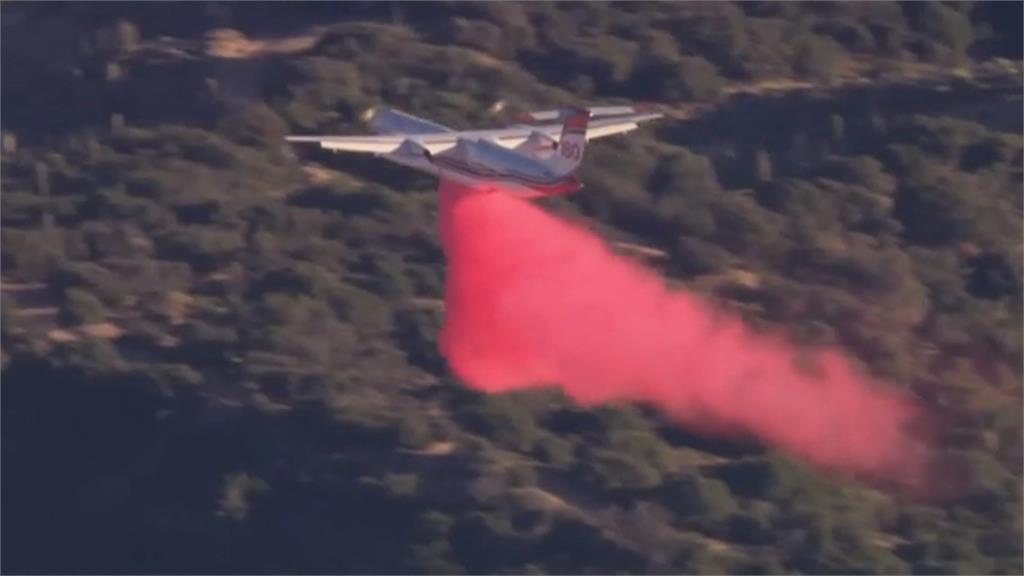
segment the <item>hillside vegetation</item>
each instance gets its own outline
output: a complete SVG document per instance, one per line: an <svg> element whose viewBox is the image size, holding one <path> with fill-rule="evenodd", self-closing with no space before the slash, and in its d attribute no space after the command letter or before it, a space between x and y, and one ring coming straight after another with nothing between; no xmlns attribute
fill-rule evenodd
<svg viewBox="0 0 1024 576"><path fill-rule="evenodd" d="M557 3L199 3L3 4L2 307L3 570L7 572L462 573L1022 573L1022 182L1020 4L1008 3L773 2ZM697 437L642 406L577 407L550 389L487 397L464 388L449 372L435 345L443 313L444 260L437 235L435 182L383 162L287 146L288 133L358 133L365 109L384 103L457 127L499 125L521 110L648 99L670 112L659 125L589 146L579 194L544 202L551 210L588 221L632 257L646 257L676 284L707 295L760 329L785 331L802 344L840 344L869 372L914 395L940 415L952 499L934 502L819 473L754 442Z"/></svg>

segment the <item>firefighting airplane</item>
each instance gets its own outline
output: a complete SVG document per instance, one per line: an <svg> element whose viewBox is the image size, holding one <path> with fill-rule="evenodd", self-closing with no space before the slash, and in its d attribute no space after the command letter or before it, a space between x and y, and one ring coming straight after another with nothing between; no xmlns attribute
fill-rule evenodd
<svg viewBox="0 0 1024 576"><path fill-rule="evenodd" d="M503 191L522 197L546 196L569 193L579 189L582 185L575 175L588 140L636 130L642 122L661 118L662 114L647 106L608 106L539 111L520 115L513 124L501 129L459 131L389 108L370 111L370 126L379 135L371 136L287 136L286 141L301 143L318 143L322 148L335 151L370 153L387 160L444 178L472 185L499 185Z"/></svg>

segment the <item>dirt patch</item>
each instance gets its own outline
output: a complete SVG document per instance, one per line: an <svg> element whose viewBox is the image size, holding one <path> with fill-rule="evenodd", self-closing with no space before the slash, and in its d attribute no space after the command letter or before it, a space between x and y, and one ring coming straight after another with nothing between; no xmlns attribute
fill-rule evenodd
<svg viewBox="0 0 1024 576"><path fill-rule="evenodd" d="M18 282L4 281L0 280L0 290L7 292L17 292L39 290L47 288L45 284L37 282Z"/></svg>
<svg viewBox="0 0 1024 576"><path fill-rule="evenodd" d="M872 538L872 542L877 546L890 550L892 550L907 543L906 539L894 534L884 533L879 533Z"/></svg>
<svg viewBox="0 0 1024 576"><path fill-rule="evenodd" d="M666 251L628 242L615 242L615 247L625 252L626 252L653 259L664 259L668 257L668 253Z"/></svg>
<svg viewBox="0 0 1024 576"><path fill-rule="evenodd" d="M124 334L124 330L112 323L108 322L96 323L83 325L79 327L79 331L83 334L90 337L104 339L115 339Z"/></svg>
<svg viewBox="0 0 1024 576"><path fill-rule="evenodd" d="M761 287L762 283L761 277L757 274L746 270L738 269L734 269L722 273L703 276L689 283L692 288L697 290L712 291L727 287L733 287L751 289L756 289Z"/></svg>
<svg viewBox="0 0 1024 576"><path fill-rule="evenodd" d="M418 455L433 456L439 456L452 454L458 447L457 443L453 441L438 441L427 446L423 449L416 452Z"/></svg>
<svg viewBox="0 0 1024 576"><path fill-rule="evenodd" d="M430 298L412 298L409 302L413 308L443 311L445 310L445 304L442 299Z"/></svg>
<svg viewBox="0 0 1024 576"><path fill-rule="evenodd" d="M734 548L731 543L704 535L699 533L692 533L697 541L711 551L717 553L723 554L734 553Z"/></svg>
<svg viewBox="0 0 1024 576"><path fill-rule="evenodd" d="M307 181L312 184L319 185L325 184L331 182L336 176L335 172L317 164L311 163L303 164L302 169L307 178Z"/></svg>
<svg viewBox="0 0 1024 576"><path fill-rule="evenodd" d="M172 291L165 296L162 301L163 311L172 325L180 325L185 321L194 299L190 294L180 291Z"/></svg>
<svg viewBox="0 0 1024 576"><path fill-rule="evenodd" d="M471 50L469 52L476 63L492 68L502 68L507 66L506 63L492 56L476 50Z"/></svg>
<svg viewBox="0 0 1024 576"><path fill-rule="evenodd" d="M13 315L21 317L39 317L56 316L58 313L58 308L50 306L51 307L44 307L24 308L13 311Z"/></svg>
<svg viewBox="0 0 1024 576"><path fill-rule="evenodd" d="M79 340L79 336L68 330L58 328L48 331L46 335L49 340L59 343L67 342L71 342Z"/></svg>
<svg viewBox="0 0 1024 576"><path fill-rule="evenodd" d="M206 36L205 53L210 56L228 59L242 59L259 57L274 54L291 54L310 49L321 39L325 30L321 28L314 28L300 35L271 39L256 39L246 37L242 32L232 29L217 29L209 32Z"/></svg>
<svg viewBox="0 0 1024 576"><path fill-rule="evenodd" d="M573 509L574 507L557 495L537 487L528 487L526 488L519 488L514 491L520 503L525 507L537 510L562 510Z"/></svg>

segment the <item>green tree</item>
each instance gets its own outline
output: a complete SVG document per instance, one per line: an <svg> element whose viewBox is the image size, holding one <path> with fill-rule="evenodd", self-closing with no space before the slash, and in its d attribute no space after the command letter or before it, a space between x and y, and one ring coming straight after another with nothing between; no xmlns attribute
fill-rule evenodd
<svg viewBox="0 0 1024 576"><path fill-rule="evenodd" d="M797 45L793 64L793 68L796 73L802 76L821 81L829 81L835 78L840 74L845 54L841 46L830 38L811 34L804 39Z"/></svg>
<svg viewBox="0 0 1024 576"><path fill-rule="evenodd" d="M700 56L689 56L681 57L676 53L667 53L663 50L659 53L648 55L635 66L629 88L635 97L665 101L683 100L698 101L706 101L716 99L724 86L724 80L715 66Z"/></svg>
<svg viewBox="0 0 1024 576"><path fill-rule="evenodd" d="M516 464L508 468L506 472L510 486L521 488L529 487L535 485L537 481L537 475L535 470L528 464Z"/></svg>
<svg viewBox="0 0 1024 576"><path fill-rule="evenodd" d="M689 517L717 522L730 517L736 509L737 505L735 500L727 485L719 480L704 477L695 473L688 473L680 479L666 486L666 505Z"/></svg>
<svg viewBox="0 0 1024 576"><path fill-rule="evenodd" d="M414 545L411 550L410 561L413 572L419 572L427 574L452 575L464 574L465 570L452 559L453 554L450 544L444 540L435 540L428 543Z"/></svg>
<svg viewBox="0 0 1024 576"><path fill-rule="evenodd" d="M96 31L95 38L96 46L101 52L112 53L130 52L138 47L140 39L138 27L132 22L125 20L118 20L113 25L104 27Z"/></svg>
<svg viewBox="0 0 1024 576"><path fill-rule="evenodd" d="M64 291L64 298L61 309L61 317L64 322L72 324L83 324L99 322L105 318L107 312L101 301L90 292L80 288L70 288Z"/></svg>
<svg viewBox="0 0 1024 576"><path fill-rule="evenodd" d="M398 438L400 443L407 448L420 449L425 447L430 444L433 439L433 434L430 421L424 417L415 412L409 412L399 421L398 428Z"/></svg>
<svg viewBox="0 0 1024 576"><path fill-rule="evenodd" d="M673 269L685 275L699 275L720 273L728 269L733 260L730 254L716 244L692 237L684 236L679 239L671 253L671 262Z"/></svg>
<svg viewBox="0 0 1024 576"><path fill-rule="evenodd" d="M89 262L62 263L54 272L51 281L54 288L61 290L73 288L80 288L98 296L106 305L116 306L126 298L130 288L124 285L124 279L119 277L106 268Z"/></svg>
<svg viewBox="0 0 1024 576"><path fill-rule="evenodd" d="M715 99L720 93L724 85L724 82L715 66L703 58L696 56L683 57L664 72L669 74L668 78L674 78L675 82L669 82L666 78L661 97L670 100L677 99L701 101Z"/></svg>
<svg viewBox="0 0 1024 576"><path fill-rule="evenodd" d="M279 148L283 145L285 135L289 132L287 124L275 111L265 104L261 103L251 103L237 107L232 107L230 112L222 119L218 128L221 133L229 139L242 145L258 147Z"/></svg>
<svg viewBox="0 0 1024 576"><path fill-rule="evenodd" d="M574 448L572 442L550 433L541 433L534 442L533 450L533 454L543 462L550 465L560 468L566 467L572 464L574 460Z"/></svg>
<svg viewBox="0 0 1024 576"><path fill-rule="evenodd" d="M716 476L725 482L729 487L730 491L742 497L779 501L801 487L802 470L793 463L779 456L774 457L741 459L721 466L716 470Z"/></svg>
<svg viewBox="0 0 1024 576"><path fill-rule="evenodd" d="M967 183L963 178L955 177L945 178L905 185L898 191L893 209L894 216L902 225L907 238L914 243L926 246L947 246L955 243L973 239L979 231L979 226L982 220L971 197L970 188L963 188Z"/></svg>
<svg viewBox="0 0 1024 576"><path fill-rule="evenodd" d="M76 376L94 381L101 381L120 372L124 367L124 360L115 345L106 340L87 338L58 344L51 352L52 366L59 369L67 369L72 371Z"/></svg>
<svg viewBox="0 0 1024 576"><path fill-rule="evenodd" d="M687 149L683 149L677 152L662 157L651 174L649 182L649 187L653 194L660 196L674 194L692 198L701 198L719 193L721 189L714 167L708 158L691 152Z"/></svg>
<svg viewBox="0 0 1024 576"><path fill-rule="evenodd" d="M389 496L397 498L412 498L416 496L419 485L419 477L414 474L398 474L390 473L384 475L379 481L381 486Z"/></svg>
<svg viewBox="0 0 1024 576"><path fill-rule="evenodd" d="M250 510L252 497L268 491L270 486L261 478L243 472L228 475L224 479L223 492L219 504L217 515L229 518L236 521L241 521L245 520Z"/></svg>
<svg viewBox="0 0 1024 576"><path fill-rule="evenodd" d="M540 430L536 425L533 414L515 398L499 396L483 396L466 415L469 424L500 444L516 450L529 451L537 439Z"/></svg>
<svg viewBox="0 0 1024 576"><path fill-rule="evenodd" d="M923 6L920 16L920 28L929 38L951 49L956 58L963 58L973 39L973 30L969 18L952 7L936 2L929 2Z"/></svg>
<svg viewBox="0 0 1024 576"><path fill-rule="evenodd" d="M605 490L643 490L652 488L661 484L663 480L663 474L653 465L641 456L634 454L622 454L612 450L602 449L587 450L587 458L581 458L578 464L578 468L583 477L593 484Z"/></svg>

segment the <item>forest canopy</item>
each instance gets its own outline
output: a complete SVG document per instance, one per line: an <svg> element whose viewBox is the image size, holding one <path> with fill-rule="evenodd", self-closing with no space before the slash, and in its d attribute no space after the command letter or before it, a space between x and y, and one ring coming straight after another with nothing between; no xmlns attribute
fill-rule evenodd
<svg viewBox="0 0 1024 576"><path fill-rule="evenodd" d="M4 570L13 572L566 573L669 572L692 573L1018 573L1022 572L1022 164L1020 4L953 2L230 3L96 3L4 3L1 196ZM289 133L358 133L364 110L383 103L459 128L501 125L523 109L650 100L668 112L661 125L587 147L580 193L543 204L601 230L615 247L638 246L669 279L739 313L758 330L783 331L804 345L841 345L869 373L913 394L943 416L942 444L956 496L942 502L922 501L867 483L820 473L751 440L698 436L640 405L578 407L551 389L484 397L454 379L436 348L446 268L436 229L435 182L379 161L290 147L282 139Z"/></svg>

